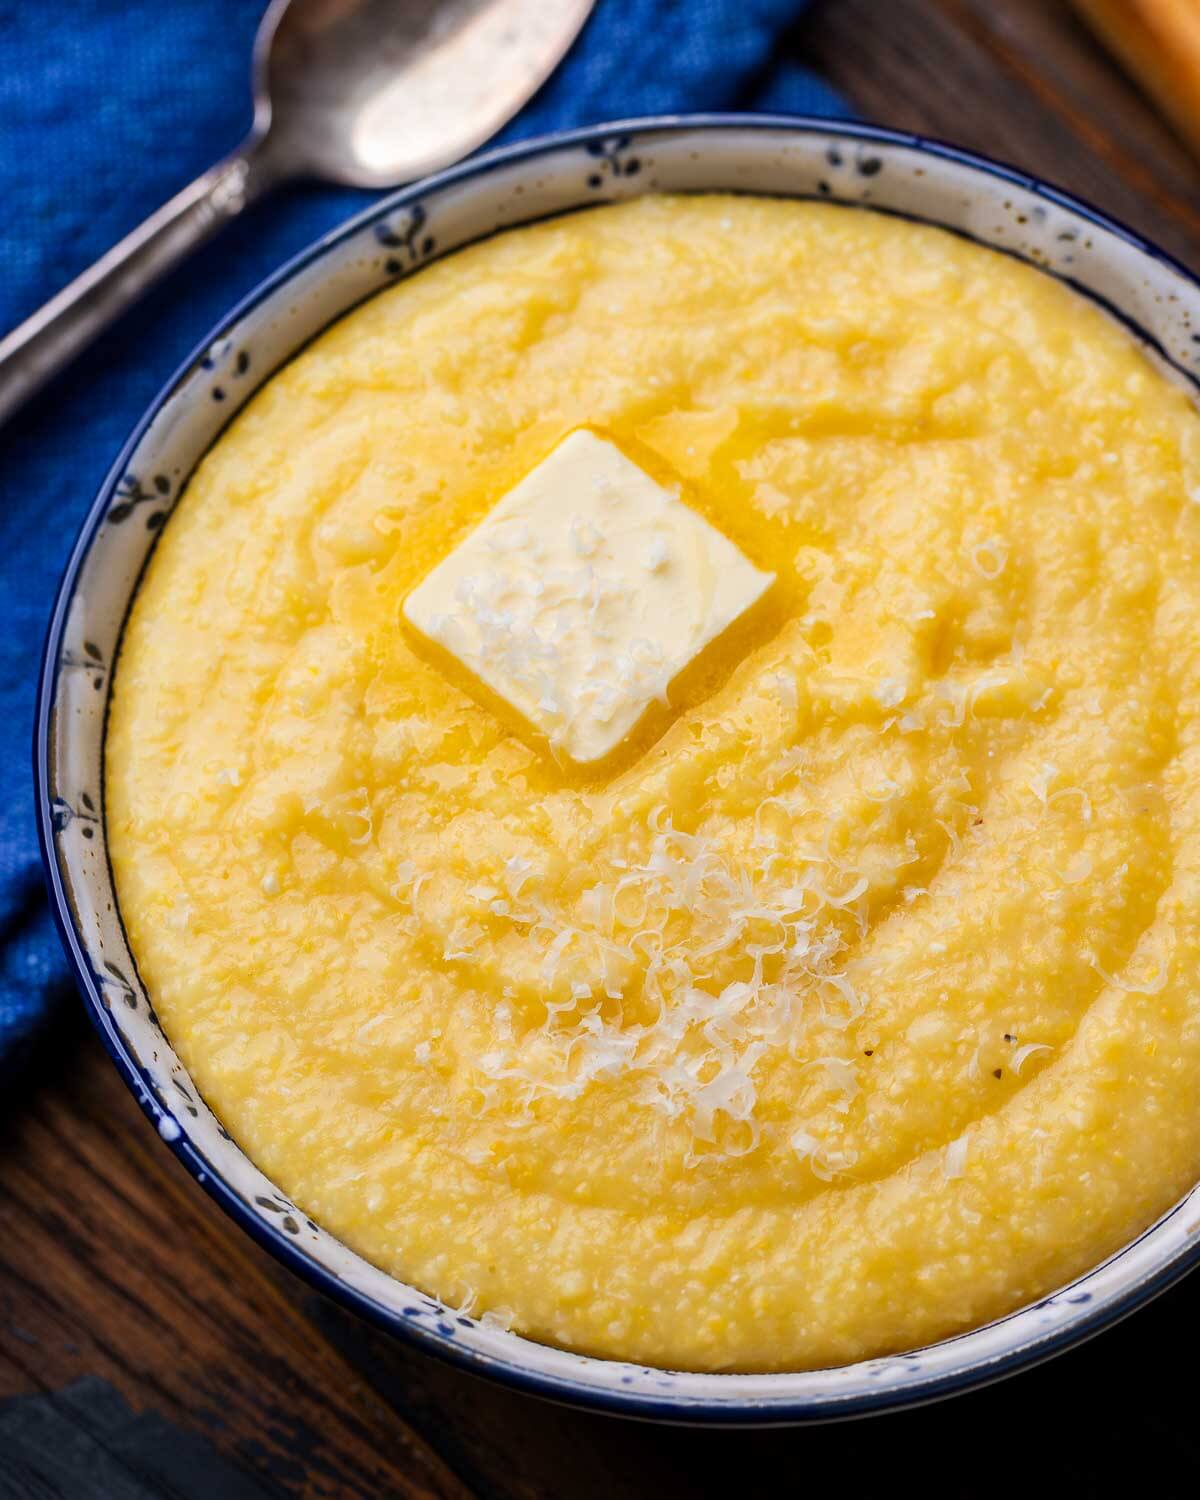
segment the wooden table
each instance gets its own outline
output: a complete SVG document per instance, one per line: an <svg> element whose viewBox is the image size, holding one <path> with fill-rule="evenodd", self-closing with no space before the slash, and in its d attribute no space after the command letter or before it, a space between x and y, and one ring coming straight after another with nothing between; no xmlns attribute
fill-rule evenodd
<svg viewBox="0 0 1200 1500"><path fill-rule="evenodd" d="M161 1493L238 1500L267 1496L561 1497L753 1495L830 1489L901 1494L918 1479L930 1495L1127 1493L1136 1480L1168 1495L1195 1492L1200 1479L1200 1447L1188 1357L1200 1314L1200 1275L1097 1341L1008 1383L942 1405L852 1426L759 1434L721 1434L649 1427L569 1412L483 1384L384 1339L285 1274L212 1206L149 1129L72 1002L62 1026L71 1034L0 1113L0 1497L126 1495L170 1472ZM1048 177L1146 232L1186 262L1200 269L1200 169L1058 0L829 0L809 12L787 45L838 85L867 118L952 139ZM42 1451L91 1475L88 1487L15 1479L34 1432L49 1434Z"/></svg>

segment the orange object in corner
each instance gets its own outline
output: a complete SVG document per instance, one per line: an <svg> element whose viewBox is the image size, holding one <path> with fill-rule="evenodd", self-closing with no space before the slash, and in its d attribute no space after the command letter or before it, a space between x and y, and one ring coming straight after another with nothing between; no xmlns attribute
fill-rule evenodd
<svg viewBox="0 0 1200 1500"><path fill-rule="evenodd" d="M1196 154L1200 155L1200 0L1073 0L1079 11L1143 86L1170 119Z"/></svg>

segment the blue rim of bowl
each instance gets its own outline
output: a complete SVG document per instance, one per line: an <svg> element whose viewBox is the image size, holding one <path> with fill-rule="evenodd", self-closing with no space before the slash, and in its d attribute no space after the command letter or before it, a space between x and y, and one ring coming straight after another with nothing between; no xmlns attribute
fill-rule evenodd
<svg viewBox="0 0 1200 1500"><path fill-rule="evenodd" d="M1170 254L1090 204L1004 163L933 137L837 118L779 114L698 113L637 117L552 133L488 152L383 197L298 253L241 299L170 376L128 438L85 517L58 588L45 639L37 687L33 743L35 809L41 855L54 919L92 1024L142 1110L156 1126L166 1114L149 1073L138 1065L110 1018L95 973L80 942L58 865L50 813L50 737L62 636L81 569L131 456L167 401L172 398L209 348L278 288L370 222L445 187L489 173L493 169L617 135L741 129L840 137L919 151L1023 189L1094 224L1200 288L1200 278ZM990 1384L1062 1352L1107 1329L1166 1290L1200 1262L1200 1239L1165 1265L1061 1331L1030 1339L1007 1353L971 1366L872 1391L786 1401L752 1396L718 1403L596 1388L561 1376L536 1373L508 1359L461 1347L380 1304L298 1249L285 1233L257 1216L184 1135L164 1142L208 1194L251 1238L303 1281L377 1327L463 1370L559 1403L631 1417L690 1425L757 1427L813 1424L914 1407Z"/></svg>

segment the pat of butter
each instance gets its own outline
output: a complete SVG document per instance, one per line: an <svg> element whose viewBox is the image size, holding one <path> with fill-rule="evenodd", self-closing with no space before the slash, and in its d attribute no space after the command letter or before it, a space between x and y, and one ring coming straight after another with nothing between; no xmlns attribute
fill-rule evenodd
<svg viewBox="0 0 1200 1500"><path fill-rule="evenodd" d="M775 577L754 567L729 540L605 440L584 429L571 434L504 497L477 527L408 595L403 612L411 625L450 653L572 760L589 764L609 754L631 730L654 700L665 702L668 685L701 651L763 595Z"/></svg>

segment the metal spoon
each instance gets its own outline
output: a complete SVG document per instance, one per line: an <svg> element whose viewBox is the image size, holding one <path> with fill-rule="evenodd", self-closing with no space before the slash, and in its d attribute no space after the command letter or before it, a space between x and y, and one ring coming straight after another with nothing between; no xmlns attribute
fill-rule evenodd
<svg viewBox="0 0 1200 1500"><path fill-rule="evenodd" d="M528 100L564 56L595 0L272 0L256 36L253 58L254 121L248 138L235 152L188 186L0 342L0 423L6 419L158 279L264 192L291 178L314 177L364 188L393 187L450 164L487 140Z"/></svg>

